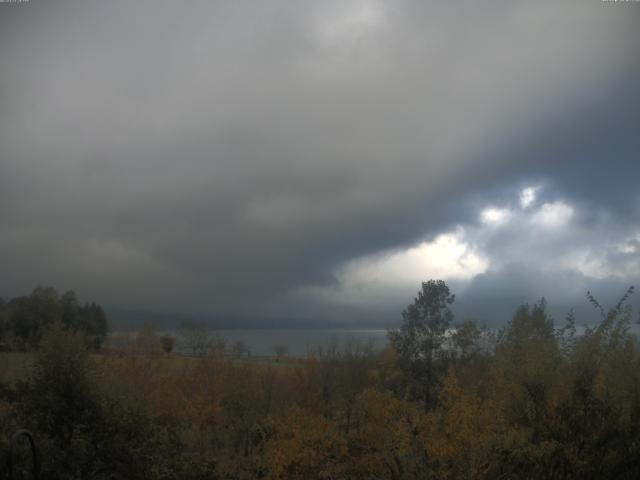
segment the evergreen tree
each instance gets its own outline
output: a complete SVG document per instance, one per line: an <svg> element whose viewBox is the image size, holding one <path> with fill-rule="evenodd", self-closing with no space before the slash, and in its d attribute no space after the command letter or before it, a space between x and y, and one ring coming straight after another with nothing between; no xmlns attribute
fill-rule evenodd
<svg viewBox="0 0 640 480"><path fill-rule="evenodd" d="M446 333L453 320L453 314L449 306L456 300L443 280L430 280L422 283L422 289L414 300L402 313L403 321L399 329L395 329L388 332L388 337L397 355L399 366L404 373L410 395L423 401L426 408L432 407L436 397L434 390L438 377L439 369L438 361L442 359L444 352L443 348L446 338Z"/></svg>

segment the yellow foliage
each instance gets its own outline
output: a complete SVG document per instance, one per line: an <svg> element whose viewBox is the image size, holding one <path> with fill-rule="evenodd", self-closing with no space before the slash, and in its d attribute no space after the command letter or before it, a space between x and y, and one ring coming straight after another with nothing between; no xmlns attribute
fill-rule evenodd
<svg viewBox="0 0 640 480"><path fill-rule="evenodd" d="M296 409L277 423L275 436L265 444L265 459L270 479L328 479L335 478L341 471L347 457L347 445L345 440L332 422L319 415L310 414L298 409Z"/></svg>
<svg viewBox="0 0 640 480"><path fill-rule="evenodd" d="M351 458L351 473L354 478L395 478L402 477L410 472L417 473L424 458L419 440L421 429L425 427L423 410L419 405L399 399L388 391L380 392L368 388L356 399L359 410L356 430L350 434Z"/></svg>
<svg viewBox="0 0 640 480"><path fill-rule="evenodd" d="M444 478L472 478L480 473L485 467L486 457L482 454L487 451L502 425L498 409L491 402L483 401L471 391L462 388L453 370L450 370L443 381L440 396L440 408L430 413L426 418L427 427L424 431L423 439L429 462L438 468Z"/></svg>

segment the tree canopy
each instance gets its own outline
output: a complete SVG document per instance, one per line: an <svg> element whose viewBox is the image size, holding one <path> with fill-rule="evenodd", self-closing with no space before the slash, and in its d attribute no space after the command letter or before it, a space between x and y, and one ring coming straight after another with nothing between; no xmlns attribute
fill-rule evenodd
<svg viewBox="0 0 640 480"><path fill-rule="evenodd" d="M107 317L102 307L93 302L83 304L79 301L75 292L71 290L60 295L54 287L37 286L30 295L15 297L6 302L0 303L0 346L5 350L29 350L38 348L44 331L49 327L59 321L70 332L76 332L83 335L88 346L94 349L99 349L106 338L108 327Z"/></svg>
<svg viewBox="0 0 640 480"><path fill-rule="evenodd" d="M450 307L455 298L444 281L440 280L431 280L422 283L422 287L414 301L402 313L403 320L400 328L388 331L388 337L391 344L398 356L398 363L405 375L410 394L424 401L427 407L431 405L434 399L433 390L437 380L437 366L436 361L444 352L443 348L447 331L451 325L454 317Z"/></svg>

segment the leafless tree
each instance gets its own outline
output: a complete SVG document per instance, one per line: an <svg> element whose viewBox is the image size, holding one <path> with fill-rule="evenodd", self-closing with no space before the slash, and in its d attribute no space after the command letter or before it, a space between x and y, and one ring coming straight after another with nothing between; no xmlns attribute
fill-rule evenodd
<svg viewBox="0 0 640 480"><path fill-rule="evenodd" d="M212 348L212 336L211 331L206 322L193 320L182 321L180 333L185 346L190 350L194 356L203 356Z"/></svg>

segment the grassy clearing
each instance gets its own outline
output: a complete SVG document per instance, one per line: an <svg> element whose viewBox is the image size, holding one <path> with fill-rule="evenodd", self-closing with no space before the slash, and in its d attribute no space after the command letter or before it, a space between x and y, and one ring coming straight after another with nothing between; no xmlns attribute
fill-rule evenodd
<svg viewBox="0 0 640 480"><path fill-rule="evenodd" d="M0 352L0 383L12 384L19 380L25 380L36 355L32 352ZM158 354L150 356L140 356L152 362L155 372L171 376L190 370L198 365L203 361L203 357L195 357L177 354ZM260 357L254 356L237 358L227 357L228 361L240 364L249 364L277 368L292 368L300 363L302 359L287 357ZM90 356L97 365L103 365L112 362L131 361L131 353L122 354L112 353L105 354L97 353Z"/></svg>
<svg viewBox="0 0 640 480"><path fill-rule="evenodd" d="M34 358L34 353L16 352L0 352L0 383L11 384L17 382L15 381L26 379L29 370Z"/></svg>

